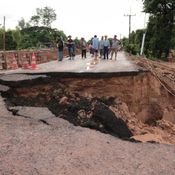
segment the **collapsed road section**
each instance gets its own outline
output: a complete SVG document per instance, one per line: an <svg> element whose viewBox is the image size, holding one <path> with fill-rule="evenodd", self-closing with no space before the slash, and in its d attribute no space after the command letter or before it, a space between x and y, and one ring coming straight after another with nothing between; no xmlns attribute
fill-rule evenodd
<svg viewBox="0 0 175 175"><path fill-rule="evenodd" d="M174 115L175 111L175 100L173 96L166 91L150 72L140 72L136 74L122 75L123 76L113 73L104 74L98 73L94 74L90 73L53 73L55 74L49 73L40 75L18 74L5 75L1 76L0 83L3 85L8 86L5 91L1 86L2 95L5 99L8 110L12 112L16 116L32 118L39 120L46 124L48 116L51 115L67 120L77 126L87 127L93 129L124 139L131 140L157 142L162 143L175 144L175 119ZM46 109L49 109L51 113L48 114ZM38 111L42 111L42 115Z"/></svg>

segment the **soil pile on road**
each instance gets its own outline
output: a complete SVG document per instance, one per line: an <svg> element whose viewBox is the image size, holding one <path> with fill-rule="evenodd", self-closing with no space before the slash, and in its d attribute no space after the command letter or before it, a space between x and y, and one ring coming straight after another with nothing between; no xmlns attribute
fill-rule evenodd
<svg viewBox="0 0 175 175"><path fill-rule="evenodd" d="M160 82L164 88L175 96L175 62L171 62L155 61L150 60L145 58L141 58L135 59L134 57L130 57L135 63L141 67L150 71Z"/></svg>

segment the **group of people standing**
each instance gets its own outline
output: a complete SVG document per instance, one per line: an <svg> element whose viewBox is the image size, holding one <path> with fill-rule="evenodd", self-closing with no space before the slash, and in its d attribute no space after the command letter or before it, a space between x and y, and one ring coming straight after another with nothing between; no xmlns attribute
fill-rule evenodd
<svg viewBox="0 0 175 175"><path fill-rule="evenodd" d="M107 36L102 36L100 41L97 37L97 35L95 35L88 46L84 38L82 37L80 41L79 46L81 50L81 59L86 58L86 53L88 48L89 49L91 54L93 55L96 60L99 52L100 54L100 58L107 59L108 61L109 57L109 53L111 50L111 55L110 59L112 59L114 54L115 58L116 61L117 57L117 53L119 49L120 45L120 41L117 39L117 35L114 35L114 39L113 37L112 42L111 44ZM71 37L69 34L67 42L64 43L62 38L60 37L57 38L58 57L58 61L62 61L63 57L64 46L66 43L66 45L68 49L69 58L70 60L74 60L75 54L75 44L74 39L73 41Z"/></svg>
<svg viewBox="0 0 175 175"><path fill-rule="evenodd" d="M119 50L120 46L120 42L117 38L117 35L114 35L114 39L113 37L112 42L111 44L107 36L102 36L100 42L99 39L98 40L97 35L95 35L92 41L92 46L94 53L92 51L92 55L93 53L96 60L97 59L98 53L99 51L100 53L100 58L107 59L108 61L109 57L109 52L111 52L111 56L110 59L112 60L114 54L114 56L116 61L117 57L117 53Z"/></svg>
<svg viewBox="0 0 175 175"><path fill-rule="evenodd" d="M70 35L69 34L68 39L66 43L65 44L61 36L57 37L57 41L55 42L57 42L58 54L58 61L62 61L64 54L64 45L66 44L68 49L69 58L70 60L74 60L75 54L75 44Z"/></svg>

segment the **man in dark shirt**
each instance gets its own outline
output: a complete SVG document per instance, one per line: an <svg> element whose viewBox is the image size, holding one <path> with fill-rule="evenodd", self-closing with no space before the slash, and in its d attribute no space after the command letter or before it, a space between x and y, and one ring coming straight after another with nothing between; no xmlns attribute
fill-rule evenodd
<svg viewBox="0 0 175 175"><path fill-rule="evenodd" d="M63 43L63 41L61 37L62 36L59 36L57 41L58 55L58 61L62 61L63 57L64 41Z"/></svg>
<svg viewBox="0 0 175 175"><path fill-rule="evenodd" d="M70 58L69 57L70 61L72 59L73 60L75 55L74 51L75 53L75 50L74 41L72 40L70 34L68 37L67 44L69 56Z"/></svg>
<svg viewBox="0 0 175 175"><path fill-rule="evenodd" d="M82 60L84 56L85 59L86 57L86 42L84 38L82 37L80 41L81 54Z"/></svg>

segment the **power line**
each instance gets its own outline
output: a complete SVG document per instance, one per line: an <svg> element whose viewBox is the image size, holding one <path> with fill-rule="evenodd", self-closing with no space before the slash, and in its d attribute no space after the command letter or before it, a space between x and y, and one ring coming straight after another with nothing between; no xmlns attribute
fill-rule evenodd
<svg viewBox="0 0 175 175"><path fill-rule="evenodd" d="M130 44L130 40L131 26L131 17L136 16L136 14L130 14L132 13L125 15L123 16L129 17L129 37L128 35L129 42Z"/></svg>

